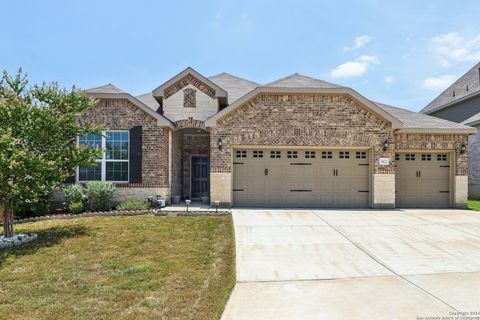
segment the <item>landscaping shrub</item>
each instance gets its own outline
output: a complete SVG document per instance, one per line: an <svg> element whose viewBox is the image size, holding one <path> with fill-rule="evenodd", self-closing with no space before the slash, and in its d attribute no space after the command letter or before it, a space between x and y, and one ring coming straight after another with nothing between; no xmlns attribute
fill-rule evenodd
<svg viewBox="0 0 480 320"><path fill-rule="evenodd" d="M84 207L83 202L73 202L69 204L68 208L70 212L74 214L78 214L82 212Z"/></svg>
<svg viewBox="0 0 480 320"><path fill-rule="evenodd" d="M84 188L82 184L76 183L78 184L73 184L65 186L62 190L64 191L65 195L65 202L67 207L68 207L73 203L83 203L85 200L85 192Z"/></svg>
<svg viewBox="0 0 480 320"><path fill-rule="evenodd" d="M117 206L117 210L142 210L147 209L149 208L149 204L145 200L141 199L131 199L133 200L128 200L121 203Z"/></svg>
<svg viewBox="0 0 480 320"><path fill-rule="evenodd" d="M19 205L14 208L14 216L17 218L24 218L42 216L47 215L49 212L49 203L47 198L45 197L44 199L40 199L40 201L33 203L23 203Z"/></svg>
<svg viewBox="0 0 480 320"><path fill-rule="evenodd" d="M113 183L109 182L92 181L86 184L86 195L87 199L88 209L92 211L106 211L111 209L113 199L116 193L116 188Z"/></svg>

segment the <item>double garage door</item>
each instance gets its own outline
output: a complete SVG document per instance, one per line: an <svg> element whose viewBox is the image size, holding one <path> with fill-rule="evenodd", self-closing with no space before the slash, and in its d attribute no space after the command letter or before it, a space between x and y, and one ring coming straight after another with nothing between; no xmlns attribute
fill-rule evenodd
<svg viewBox="0 0 480 320"><path fill-rule="evenodd" d="M395 155L396 169L396 206L407 208L444 208L450 206L450 154L446 153L400 153Z"/></svg>
<svg viewBox="0 0 480 320"><path fill-rule="evenodd" d="M370 176L370 156L368 150L347 150L269 149L238 149L234 151L233 190L234 206L265 207L293 207L364 208L369 206ZM400 153L395 155L396 175L396 208L445 208L450 206L450 153Z"/></svg>
<svg viewBox="0 0 480 320"><path fill-rule="evenodd" d="M280 149L236 149L234 153L233 194L235 206L272 207L353 207L357 208L368 207L369 203L369 179L370 173L369 162L369 153L365 150L310 150L296 149L292 150Z"/></svg>

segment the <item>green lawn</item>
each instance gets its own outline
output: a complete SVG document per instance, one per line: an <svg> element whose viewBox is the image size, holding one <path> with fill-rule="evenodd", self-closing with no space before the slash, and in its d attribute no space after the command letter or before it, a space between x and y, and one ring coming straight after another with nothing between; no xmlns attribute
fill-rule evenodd
<svg viewBox="0 0 480 320"><path fill-rule="evenodd" d="M45 221L15 225L15 232L36 232L39 236L38 240L13 249L0 251L0 314L2 319L184 319L219 319L235 282L234 243L231 217L168 217L139 216L135 217L96 217Z"/></svg>
<svg viewBox="0 0 480 320"><path fill-rule="evenodd" d="M468 205L469 209L476 210L476 211L480 211L480 200L468 200Z"/></svg>

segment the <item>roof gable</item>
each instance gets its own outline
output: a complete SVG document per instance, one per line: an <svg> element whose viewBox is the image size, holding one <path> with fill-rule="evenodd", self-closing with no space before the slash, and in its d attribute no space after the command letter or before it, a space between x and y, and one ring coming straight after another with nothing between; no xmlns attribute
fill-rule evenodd
<svg viewBox="0 0 480 320"><path fill-rule="evenodd" d="M189 67L184 70L152 91L152 94L157 100L169 97L177 92L187 85L191 84L195 86L200 90L213 98L227 98L227 92L222 88L190 67Z"/></svg>
<svg viewBox="0 0 480 320"><path fill-rule="evenodd" d="M215 83L222 88L227 91L228 95L228 103L232 103L240 98L260 85L258 83L251 81L226 73L222 73L217 75L209 77L210 80Z"/></svg>
<svg viewBox="0 0 480 320"><path fill-rule="evenodd" d="M480 94L480 62L479 62L460 78L456 81L449 87L445 90L424 108L419 112L427 114L434 112L452 105L456 103L477 95Z"/></svg>
<svg viewBox="0 0 480 320"><path fill-rule="evenodd" d="M100 99L124 99L129 101L143 111L151 116L157 120L157 124L161 126L172 127L173 129L173 124L168 120L141 101L137 98L110 83L109 84L102 86L90 89L84 90L88 96Z"/></svg>

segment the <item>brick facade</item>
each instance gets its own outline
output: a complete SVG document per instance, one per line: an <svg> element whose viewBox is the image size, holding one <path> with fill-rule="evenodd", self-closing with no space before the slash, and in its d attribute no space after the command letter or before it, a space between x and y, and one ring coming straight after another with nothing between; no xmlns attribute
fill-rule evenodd
<svg viewBox="0 0 480 320"><path fill-rule="evenodd" d="M455 174L458 176L465 176L469 173L467 171L468 165L468 156L467 152L460 154L460 146L463 144L467 145L467 135L441 134L395 134L396 148L398 150L448 150L455 151L455 157L456 161L455 168Z"/></svg>
<svg viewBox="0 0 480 320"><path fill-rule="evenodd" d="M189 74L170 86L164 90L164 100L181 90L185 87L190 84L194 86L204 93L212 98L215 98L215 90L201 81L195 77L193 75Z"/></svg>
<svg viewBox="0 0 480 320"><path fill-rule="evenodd" d="M96 106L82 115L79 120L81 125L92 124L106 130L128 130L135 126L142 125L142 185L135 184L135 187L169 187L169 167L168 169L169 157L168 130L157 125L157 120L152 117L127 100L101 99ZM127 184L118 187L133 187Z"/></svg>
<svg viewBox="0 0 480 320"><path fill-rule="evenodd" d="M392 131L389 124L384 120L350 97L345 95L297 94L261 94L224 117L217 122L217 127L211 129L211 172L231 172L232 146L237 145L307 146L334 147L342 146L349 147L372 147L375 161L374 173L394 173L393 165L378 167L378 157L387 157L393 160L394 150L394 141ZM216 146L219 137L225 146L220 151ZM383 144L386 139L391 144L387 150L383 152Z"/></svg>

